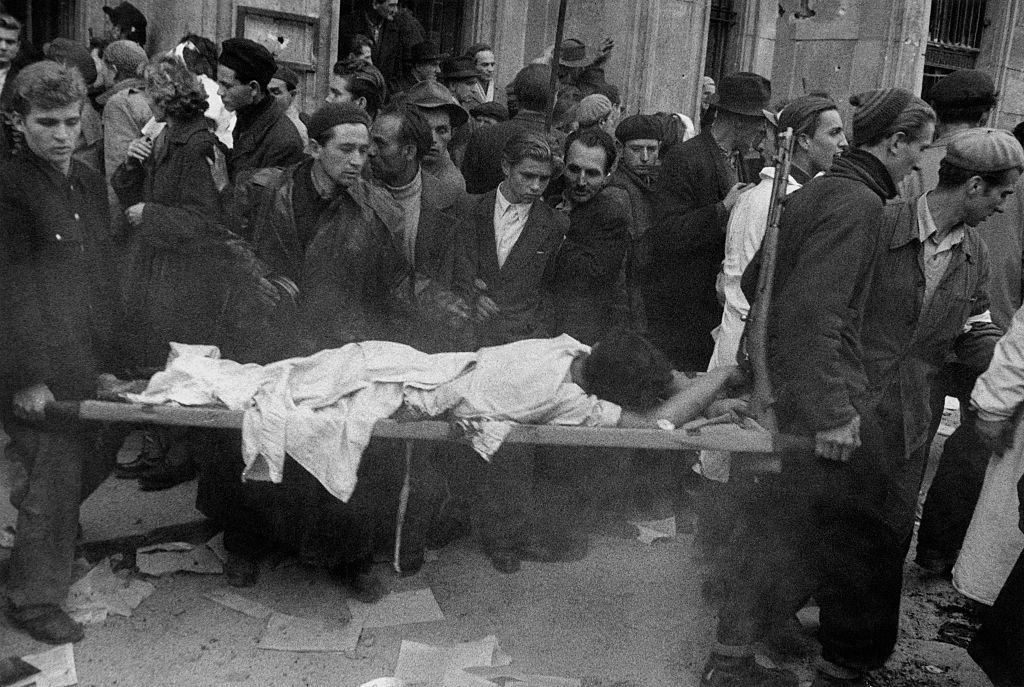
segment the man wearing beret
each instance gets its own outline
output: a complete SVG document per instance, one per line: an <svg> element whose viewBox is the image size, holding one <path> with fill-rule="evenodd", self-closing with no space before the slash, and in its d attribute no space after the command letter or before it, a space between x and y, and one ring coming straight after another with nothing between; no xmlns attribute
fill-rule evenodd
<svg viewBox="0 0 1024 687"><path fill-rule="evenodd" d="M1003 209L984 222L979 233L988 250L990 269L988 291L992 320L1000 328L987 332L976 327L963 334L932 387L930 440L937 432L946 396L960 399L961 423L944 444L938 469L929 489L921 520L915 561L931 573L948 576L956 559L971 520L982 485L990 454L975 430L975 414L970 404L970 395L978 375L987 368L999 333L1007 329L1022 300L1022 256L1024 252L1024 195L1020 190L1008 199ZM905 180L901 194L909 203L937 185L940 165L951 139L961 132L984 124L998 97L992 77L980 70L961 70L944 77L934 85L928 97L938 117L936 140L923 156L920 171Z"/></svg>
<svg viewBox="0 0 1024 687"><path fill-rule="evenodd" d="M257 169L272 167L285 167L303 160L304 143L298 131L287 115L285 107L269 94L268 87L278 68L273 56L265 47L249 39L233 38L223 42L217 73L219 92L226 109L237 114L237 121L234 131L234 145L228 157L228 170L232 181L239 182L239 175Z"/></svg>
<svg viewBox="0 0 1024 687"><path fill-rule="evenodd" d="M770 98L770 85L766 78L751 73L739 73L724 78L720 85L716 121L698 136L674 148L663 161L656 190L653 221L650 232L652 259L645 276L645 300L650 338L680 370L706 370L713 348L712 331L719 323L722 313L715 289L717 274L724 254L725 234L728 217L738 197L748 187L738 183L738 159L763 138L766 124L764 113Z"/></svg>
<svg viewBox="0 0 1024 687"><path fill-rule="evenodd" d="M819 602L822 654L814 687L863 684L863 672L883 666L897 638L903 562L907 544L899 519L899 490L894 488L903 465L903 451L891 456L888 449L903 438L903 417L882 417L874 378L891 383L892 365L869 379L862 339L877 246L886 245L883 206L897 194L896 184L919 163L922 152L933 139L935 114L927 104L903 89L882 89L853 96L853 142L827 173L812 180L788 197L780 223L773 295L767 320L767 358L780 432L814 437L815 455L783 454L781 478L767 482L754 493L740 543L750 567L744 573L748 584L732 589L720 608L716 640L702 678L703 687L731 685L798 685L794 674L762 667L753 660L753 644L760 636L759 604L787 580L799 580ZM916 331L916 321L887 322L885 331ZM915 310L926 288L921 274L919 292L910 302ZM893 345L905 354L905 337L892 334ZM748 269L744 286L756 284L754 269ZM783 598L799 599L801 590L788 590ZM785 617L797 609L779 609L778 616ZM942 304L943 293L931 302Z"/></svg>
<svg viewBox="0 0 1024 687"><path fill-rule="evenodd" d="M642 334L646 329L646 318L644 313L641 290L640 276L650 259L650 245L647 233L651 226L654 189L658 171L661 140L663 135L660 120L653 115L633 115L622 120L616 128L615 135L621 147L621 156L619 164L611 176L609 185L623 189L626 193L629 201L629 213L631 217L629 246L620 279L619 320Z"/></svg>

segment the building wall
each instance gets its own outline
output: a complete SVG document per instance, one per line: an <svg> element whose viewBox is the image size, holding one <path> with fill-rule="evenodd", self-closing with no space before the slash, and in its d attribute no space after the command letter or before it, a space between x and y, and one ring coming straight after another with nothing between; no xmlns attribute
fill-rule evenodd
<svg viewBox="0 0 1024 687"><path fill-rule="evenodd" d="M922 80L930 4L929 0L894 0L887 2L872 0L818 0L810 4L816 14L805 19L796 16L801 4L798 0L784 0L782 6L785 12L778 20L772 71L773 96L778 99L791 98L813 91L828 91L839 101L844 111L848 109L845 100L851 94L879 88L900 87L919 93Z"/></svg>
<svg viewBox="0 0 1024 687"><path fill-rule="evenodd" d="M992 126L1011 129L1024 118L1024 12L1020 11L1021 0L989 0L986 6L986 27L976 67L987 72L992 76L1001 95L996 111L992 113L990 120Z"/></svg>
<svg viewBox="0 0 1024 687"><path fill-rule="evenodd" d="M594 52L606 36L615 40L615 49L606 67L606 79L620 88L627 112L671 111L693 113L699 100L699 78L702 73L710 0L647 0L640 2L626 2L622 0L568 0L564 37L581 39ZM559 2L555 0L467 0L466 43L480 41L493 44L498 58L497 85L502 89L523 65L543 53L554 42Z"/></svg>

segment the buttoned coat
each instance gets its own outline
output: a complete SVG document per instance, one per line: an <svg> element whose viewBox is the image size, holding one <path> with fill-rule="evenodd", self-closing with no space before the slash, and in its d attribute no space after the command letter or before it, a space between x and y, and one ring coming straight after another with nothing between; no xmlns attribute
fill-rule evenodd
<svg viewBox="0 0 1024 687"><path fill-rule="evenodd" d="M457 289L473 302L482 293L494 300L502 312L476 327L476 347L499 345L523 339L547 337L543 309L549 302L555 257L568 227L568 220L563 214L540 201L534 202L522 233L502 266L498 264L494 222L496 191L469 197L462 203L460 212L467 226L458 248L455 280Z"/></svg>

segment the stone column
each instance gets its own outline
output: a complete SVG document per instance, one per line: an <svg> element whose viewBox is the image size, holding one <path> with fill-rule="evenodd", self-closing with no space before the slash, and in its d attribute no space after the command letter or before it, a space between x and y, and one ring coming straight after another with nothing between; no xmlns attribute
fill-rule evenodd
<svg viewBox="0 0 1024 687"><path fill-rule="evenodd" d="M930 6L930 0L893 0L886 2L871 0L820 0L808 3L797 0L785 0L782 4L785 13L779 18L772 73L773 96L779 99L796 97L811 91L828 91L842 104L850 94L878 88L902 87L918 94L922 80ZM802 9L807 4L814 16L806 16Z"/></svg>
<svg viewBox="0 0 1024 687"><path fill-rule="evenodd" d="M1021 0L989 0L986 13L986 29L983 34L981 50L976 67L992 75L1000 95L997 106L990 115L989 125L1010 129L1024 118L1024 25L1024 13L1020 12Z"/></svg>
<svg viewBox="0 0 1024 687"><path fill-rule="evenodd" d="M772 64L774 55L778 16L778 2L774 0L747 0L742 8L738 25L738 52L735 71L753 72L768 77L772 75Z"/></svg>

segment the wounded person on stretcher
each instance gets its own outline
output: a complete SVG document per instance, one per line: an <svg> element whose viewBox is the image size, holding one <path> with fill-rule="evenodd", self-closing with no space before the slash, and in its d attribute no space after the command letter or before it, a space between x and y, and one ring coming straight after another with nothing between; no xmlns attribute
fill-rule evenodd
<svg viewBox="0 0 1024 687"><path fill-rule="evenodd" d="M566 335L548 339L531 339L478 350L475 363L467 372L431 390L406 389L404 409L394 416L398 419L420 416L435 417L448 413L458 418L483 418L533 424L635 428L656 428L663 419L677 427L709 410L708 416L743 408L741 400L721 399L724 393L745 381L738 367L722 367L693 379L673 369L667 358L646 339L630 331L611 334L591 348Z"/></svg>

